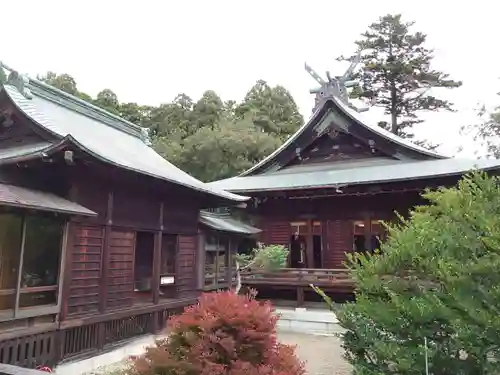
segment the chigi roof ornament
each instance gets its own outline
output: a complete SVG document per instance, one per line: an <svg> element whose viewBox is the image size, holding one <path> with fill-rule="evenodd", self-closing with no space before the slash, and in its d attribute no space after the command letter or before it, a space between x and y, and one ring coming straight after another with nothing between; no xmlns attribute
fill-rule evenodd
<svg viewBox="0 0 500 375"><path fill-rule="evenodd" d="M363 112L368 110L368 108L358 108L349 102L349 96L347 89L358 85L358 81L351 80L354 70L360 61L361 51L359 51L351 60L351 64L342 76L331 77L328 71L326 72L327 82L306 63L305 64L305 69L320 85L320 87L310 90L310 93L316 95L315 100L315 106L312 111L315 112L320 103L325 99L333 97L337 98L350 107L358 112Z"/></svg>
<svg viewBox="0 0 500 375"><path fill-rule="evenodd" d="M32 99L32 94L29 88L26 87L30 80L25 76L10 68L4 64L0 60L0 85L6 84L11 85L17 88L17 89L24 97L28 99ZM10 72L7 77L6 71Z"/></svg>

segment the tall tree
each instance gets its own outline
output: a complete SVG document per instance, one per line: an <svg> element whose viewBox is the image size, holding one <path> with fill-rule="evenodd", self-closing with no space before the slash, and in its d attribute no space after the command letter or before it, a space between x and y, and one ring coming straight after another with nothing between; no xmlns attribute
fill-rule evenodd
<svg viewBox="0 0 500 375"><path fill-rule="evenodd" d="M119 114L119 103L117 95L113 91L109 89L104 89L98 93L96 99L94 100L94 104L115 114Z"/></svg>
<svg viewBox="0 0 500 375"><path fill-rule="evenodd" d="M425 46L426 35L421 32L413 32L409 31L415 22L403 22L401 14L381 16L378 21L370 25L368 29L356 43L361 53L361 68L355 76L360 82L360 89L352 91L352 96L356 98L369 98L372 104L384 108L385 114L390 115L390 123L380 121L379 125L400 136L409 138L414 137L410 129L414 124L422 122L418 117L419 111L453 110L453 105L449 101L437 98L431 89L440 88L456 88L461 86L462 82L449 79L449 75L431 68L431 63L433 59L433 51ZM342 57L340 59L348 60Z"/></svg>
<svg viewBox="0 0 500 375"><path fill-rule="evenodd" d="M49 71L45 75L36 77L41 81L61 90L67 93L75 96L83 100L91 102L92 98L88 95L78 90L76 82L74 78L70 75L65 73L61 74L57 74Z"/></svg>
<svg viewBox="0 0 500 375"><path fill-rule="evenodd" d="M282 143L277 136L263 132L254 125L249 117L235 122L231 121L223 121L213 127L206 127L200 128L193 134L181 140L176 140L172 137L160 137L155 140L155 149L168 160L177 166L203 181L210 181L234 176L249 168L275 150Z"/></svg>
<svg viewBox="0 0 500 375"><path fill-rule="evenodd" d="M254 124L265 132L276 135L281 139L285 139L296 131L304 122L304 120L292 96L284 87L280 86L270 87L265 80L259 80L247 93L242 103L235 109L235 114L239 119L250 115L253 120Z"/></svg>
<svg viewBox="0 0 500 375"><path fill-rule="evenodd" d="M206 90L203 94L201 98L194 104L192 112L193 120L196 124L198 128L207 127L213 128L217 123L220 119L223 113L224 109L224 105L221 99L215 92L211 90Z"/></svg>

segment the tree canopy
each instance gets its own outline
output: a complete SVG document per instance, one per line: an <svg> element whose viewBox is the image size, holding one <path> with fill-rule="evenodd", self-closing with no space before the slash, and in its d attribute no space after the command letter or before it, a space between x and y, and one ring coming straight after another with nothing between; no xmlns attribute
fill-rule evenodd
<svg viewBox="0 0 500 375"><path fill-rule="evenodd" d="M385 114L390 116L390 123L380 121L379 125L402 137L412 138L411 126L423 121L417 117L420 111L453 110L453 105L448 101L434 96L435 91L431 90L437 88L456 88L461 86L462 82L451 80L447 74L432 68L433 50L426 47L425 43L427 38L426 34L419 32L410 32L414 22L407 22L403 20L401 14L381 16L378 21L370 25L368 29L356 43L360 55L361 69L352 77L360 82L359 88L352 91L351 96L355 98L365 98L370 99L371 103L384 109Z"/></svg>
<svg viewBox="0 0 500 375"><path fill-rule="evenodd" d="M303 124L304 120L291 94L282 86L271 86L261 79L250 89L240 104L233 100L224 101L212 90L206 90L196 102L184 93L178 94L172 102L162 104L156 107L140 105L136 103L122 103L111 89L104 89L94 98L78 90L75 79L67 74L48 73L39 79L61 90L87 101L138 125L149 128L155 150L169 161L202 181L210 181L233 176L249 168L271 153Z"/></svg>

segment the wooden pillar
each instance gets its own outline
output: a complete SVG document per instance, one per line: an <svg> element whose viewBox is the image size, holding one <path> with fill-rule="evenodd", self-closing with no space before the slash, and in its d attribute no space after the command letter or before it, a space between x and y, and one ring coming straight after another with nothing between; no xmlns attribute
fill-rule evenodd
<svg viewBox="0 0 500 375"><path fill-rule="evenodd" d="M228 249L226 252L226 260L225 258L226 264L226 271L225 278L228 285L228 289L230 290L231 289L232 277L232 255L236 241L230 239L229 237L228 242Z"/></svg>
<svg viewBox="0 0 500 375"><path fill-rule="evenodd" d="M370 248L371 250L371 239L372 235L371 220L371 215L367 212L364 216L364 221L365 229L364 227L365 233L365 248L368 253Z"/></svg>
<svg viewBox="0 0 500 375"><path fill-rule="evenodd" d="M199 230L198 237L198 244L197 255L195 261L196 261L197 279L197 290L202 291L205 284L205 261L206 257L205 250L205 234Z"/></svg>
<svg viewBox="0 0 500 375"><path fill-rule="evenodd" d="M306 240L306 261L305 268L314 268L314 259L313 238L313 224L311 219L307 220L307 224L306 229L307 227Z"/></svg>
<svg viewBox="0 0 500 375"><path fill-rule="evenodd" d="M329 250L328 231L328 221L326 220L321 222L321 268L325 268L325 257Z"/></svg>
<svg viewBox="0 0 500 375"><path fill-rule="evenodd" d="M108 282L109 252L113 219L114 194L112 190L108 194L107 206L106 223L104 229L104 233L103 248L101 266L100 292L99 305L99 311L102 313L106 311L107 306Z"/></svg>
<svg viewBox="0 0 500 375"><path fill-rule="evenodd" d="M160 203L158 230L155 236L155 242L153 258L153 266L152 283L153 303L158 305L159 301L160 275L161 267L162 245L163 229L164 207L164 203L162 202Z"/></svg>

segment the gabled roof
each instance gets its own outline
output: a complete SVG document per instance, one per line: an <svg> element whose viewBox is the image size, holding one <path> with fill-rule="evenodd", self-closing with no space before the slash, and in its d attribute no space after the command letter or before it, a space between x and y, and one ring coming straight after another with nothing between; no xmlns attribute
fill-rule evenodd
<svg viewBox="0 0 500 375"><path fill-rule="evenodd" d="M337 188L358 185L434 178L461 175L473 169L491 170L500 168L500 160L467 160L450 158L426 149L405 140L375 125L370 124L363 116L335 97L329 97L317 109L310 120L285 142L279 149L259 163L239 176L209 183L210 186L238 193L295 190L315 188ZM389 156L364 159L356 159L332 162L326 162L287 166L287 163L297 156L297 152L309 145L313 137L322 134L331 125L362 140L369 141L376 148L383 151Z"/></svg>
<svg viewBox="0 0 500 375"><path fill-rule="evenodd" d="M236 202L242 202L249 198L230 193L217 188L209 186L184 172L163 158L151 148L144 129L104 110L35 79L17 76L13 80L4 84L3 88L14 105L34 123L52 134L62 142L72 141L82 149L103 161L122 168L177 184L224 199ZM0 151L0 159L6 159L18 156L40 155L56 145L49 143L23 147L12 150Z"/></svg>
<svg viewBox="0 0 500 375"><path fill-rule="evenodd" d="M311 134L318 135L329 127L336 127L353 135L363 142L370 140L374 141L375 148L388 149L393 157L400 160L429 160L446 158L446 156L426 149L399 137L375 124L370 124L368 120L361 114L352 109L338 98L334 97L328 97L317 108L310 120L306 123L284 142L284 144L271 154L253 167L240 174L241 177L260 174L269 171L277 171L286 164L278 159L289 160L297 155L299 151L305 149L314 139Z"/></svg>

